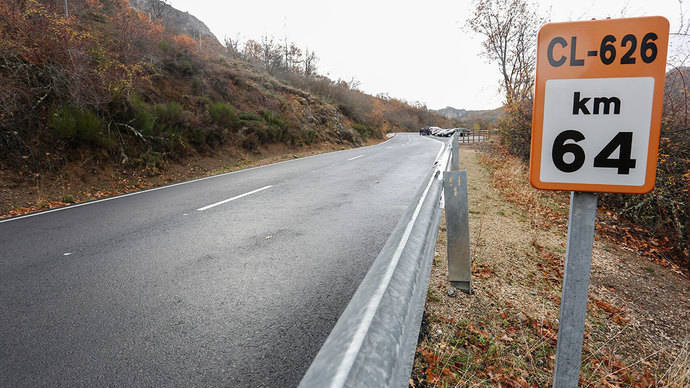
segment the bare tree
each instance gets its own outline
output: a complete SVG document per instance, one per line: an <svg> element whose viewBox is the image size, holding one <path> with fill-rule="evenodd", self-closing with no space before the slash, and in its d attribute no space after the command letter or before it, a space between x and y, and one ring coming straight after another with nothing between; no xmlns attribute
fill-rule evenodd
<svg viewBox="0 0 690 388"><path fill-rule="evenodd" d="M510 152L524 159L529 157L531 130L533 89L535 80L536 52L536 33L543 21L537 14L535 9L525 0L476 0L474 13L467 21L468 27L483 36L484 55L497 64L502 77L501 86L505 93L505 101L504 108L506 112L499 124L502 142Z"/></svg>
<svg viewBox="0 0 690 388"><path fill-rule="evenodd" d="M285 39L285 43L283 47L284 57L284 70L290 72L301 72L300 66L303 61L303 57L302 50L293 43L288 43L287 39Z"/></svg>
<svg viewBox="0 0 690 388"><path fill-rule="evenodd" d="M280 46L276 44L273 37L269 37L268 35L264 35L261 39L261 60L263 67L269 71L269 73L273 73L276 69L280 67L282 62L282 55Z"/></svg>
<svg viewBox="0 0 690 388"><path fill-rule="evenodd" d="M309 76L315 75L316 71L316 65L318 62L318 58L314 51L310 51L308 48L305 50L304 65L304 75Z"/></svg>
<svg viewBox="0 0 690 388"><path fill-rule="evenodd" d="M361 87L361 82L355 78L353 77L352 76L350 80L347 84L351 90L359 90L360 85Z"/></svg>
<svg viewBox="0 0 690 388"><path fill-rule="evenodd" d="M239 43L239 36L238 38L233 40L232 38L226 36L224 40L224 44L226 49L227 54L231 57L235 58L239 58L241 53L240 54Z"/></svg>
<svg viewBox="0 0 690 388"><path fill-rule="evenodd" d="M168 4L168 0L148 0L148 6L152 16L157 19L159 19L163 17L167 9Z"/></svg>
<svg viewBox="0 0 690 388"><path fill-rule="evenodd" d="M244 57L248 60L252 62L260 62L262 55L262 45L254 40L249 40L245 42L243 51L244 53Z"/></svg>
<svg viewBox="0 0 690 388"><path fill-rule="evenodd" d="M477 0L473 14L467 21L467 25L474 31L484 37L483 46L485 55L491 60L497 63L502 76L502 86L506 94L506 101L509 105L533 96L534 74L536 59L536 32L544 20L538 16L534 8L525 0Z"/></svg>

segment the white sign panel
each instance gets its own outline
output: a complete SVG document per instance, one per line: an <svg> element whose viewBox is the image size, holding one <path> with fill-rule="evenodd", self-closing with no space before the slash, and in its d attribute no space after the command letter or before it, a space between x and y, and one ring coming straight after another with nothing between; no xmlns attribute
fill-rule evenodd
<svg viewBox="0 0 690 388"><path fill-rule="evenodd" d="M654 92L654 77L633 77L629 78L560 79L547 80L545 89L540 178L542 182L599 184L608 185L643 186L645 182L650 135Z"/></svg>

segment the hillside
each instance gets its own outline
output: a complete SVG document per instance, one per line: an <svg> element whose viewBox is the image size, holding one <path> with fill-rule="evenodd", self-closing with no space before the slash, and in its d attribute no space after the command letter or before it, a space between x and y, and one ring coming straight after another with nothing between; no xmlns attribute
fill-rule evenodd
<svg viewBox="0 0 690 388"><path fill-rule="evenodd" d="M233 155L233 163L277 152L290 153L319 145L358 146L392 131L413 131L427 124L443 125L444 118L396 99L371 97L342 81L333 81L315 72L313 52L309 64L301 57L284 58L272 41L246 42L242 53L221 45L201 21L162 2L135 0L132 8L127 0L69 1L69 18L54 1L29 1L11 0L0 3L0 136L0 214L16 206L26 206L47 201L43 187L65 186L64 181L76 183L122 176L136 176L144 180L163 174L176 165L187 166L192 160L223 155ZM74 188L62 188L65 199L72 199Z"/></svg>
<svg viewBox="0 0 690 388"><path fill-rule="evenodd" d="M447 107L437 110L435 110L435 112L447 118L452 119L460 119L466 116L467 112L467 110L463 109L458 109L448 106Z"/></svg>

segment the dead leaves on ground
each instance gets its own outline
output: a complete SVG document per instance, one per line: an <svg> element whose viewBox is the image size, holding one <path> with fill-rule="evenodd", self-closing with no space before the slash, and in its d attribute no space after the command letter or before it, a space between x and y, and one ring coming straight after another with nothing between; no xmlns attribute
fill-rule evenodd
<svg viewBox="0 0 690 388"><path fill-rule="evenodd" d="M649 230L621 219L612 210L603 210L598 213L598 219L595 226L598 233L626 249L634 251L646 257L651 261L659 265L670 269L675 273L686 278L690 278L690 274L680 266L671 260L677 261L681 259L674 257L674 247L672 241L666 236L654 236Z"/></svg>
<svg viewBox="0 0 690 388"><path fill-rule="evenodd" d="M465 387L469 386L540 387L551 385L558 337L558 312L565 254L565 242L558 238L539 239L541 235L566 233L567 225L567 197L536 192L527 186L524 168L502 165L488 170L492 175L491 184L496 185L505 201L492 203L499 208L495 213L497 223L520 227L525 237L520 246L508 245L500 249L491 250L473 265L473 276L477 281L474 295L446 299L446 281L434 282L435 293L440 296L427 311L425 334L418 346L411 387ZM649 353L643 344L639 353L630 353L631 332L637 330L628 314L637 319L633 305L624 298L608 298L606 294L593 293L588 309L580 385L584 387L636 387L674 386L667 374L668 354ZM519 275L504 266L517 263L524 265ZM495 261L502 254L518 260ZM613 285L606 284L606 289L614 293ZM491 157L493 163L507 163ZM659 242L648 241L651 247ZM500 234L503 229L499 227L495 230ZM506 206L505 202L518 206ZM478 154L481 159L487 155Z"/></svg>
<svg viewBox="0 0 690 388"><path fill-rule="evenodd" d="M609 314L610 318L618 325L625 325L631 322L631 318L626 317L625 313L622 308L613 305L604 301L596 299L593 299L593 304L600 308Z"/></svg>
<svg viewBox="0 0 690 388"><path fill-rule="evenodd" d="M490 152L482 152L479 157L482 164L491 167L492 183L506 200L531 214L535 218L534 222L545 228L554 226L563 230L567 230L569 202L566 194L557 192L546 194L536 190L525 184L527 180L527 173L526 168L520 160L509 154L504 148L498 147ZM595 226L597 231L601 235L620 246L633 251L664 267L669 268L677 274L686 278L690 278L690 273L676 263L684 263L682 258L674 256L674 245L667 236L655 236L648 230L638 225L633 224L621 218L608 208L598 212L598 219Z"/></svg>

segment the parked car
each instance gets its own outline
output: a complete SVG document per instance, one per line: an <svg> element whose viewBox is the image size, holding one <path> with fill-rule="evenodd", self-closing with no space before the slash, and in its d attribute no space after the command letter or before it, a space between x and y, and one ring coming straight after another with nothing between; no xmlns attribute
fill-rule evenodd
<svg viewBox="0 0 690 388"><path fill-rule="evenodd" d="M455 128L450 128L452 129L445 129L437 133L437 136L445 137L449 137L453 135L455 132Z"/></svg>
<svg viewBox="0 0 690 388"><path fill-rule="evenodd" d="M430 127L431 133L433 135L437 135L441 130L442 132L442 128L436 127Z"/></svg>

